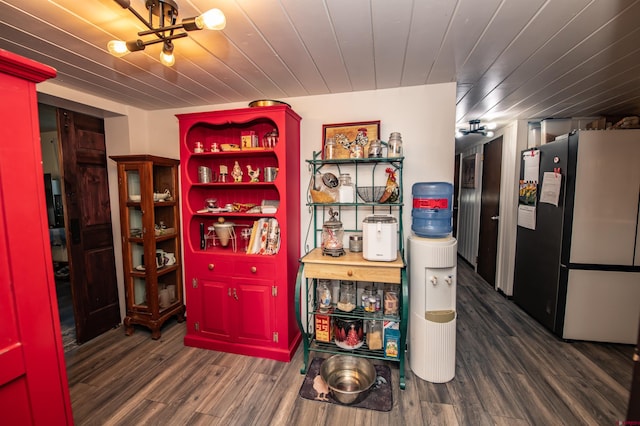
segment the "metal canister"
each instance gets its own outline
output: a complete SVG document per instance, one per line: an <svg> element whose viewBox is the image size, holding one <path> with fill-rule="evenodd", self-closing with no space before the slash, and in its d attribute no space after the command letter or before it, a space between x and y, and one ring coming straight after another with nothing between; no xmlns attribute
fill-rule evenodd
<svg viewBox="0 0 640 426"><path fill-rule="evenodd" d="M349 236L349 250L352 252L357 253L362 252L363 247L363 243L362 234L353 234Z"/></svg>
<svg viewBox="0 0 640 426"><path fill-rule="evenodd" d="M212 179L212 175L211 168L204 166L199 166L198 169L198 181L201 183L210 183Z"/></svg>

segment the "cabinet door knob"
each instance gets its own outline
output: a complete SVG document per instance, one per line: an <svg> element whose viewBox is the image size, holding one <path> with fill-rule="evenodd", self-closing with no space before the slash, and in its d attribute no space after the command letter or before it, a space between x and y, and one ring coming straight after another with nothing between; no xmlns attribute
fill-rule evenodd
<svg viewBox="0 0 640 426"><path fill-rule="evenodd" d="M213 270L214 268L214 264L208 264L208 268L209 270Z"/></svg>
<svg viewBox="0 0 640 426"><path fill-rule="evenodd" d="M256 273L257 272L257 268L256 266L252 266L250 270L252 273Z"/></svg>
<svg viewBox="0 0 640 426"><path fill-rule="evenodd" d="M347 274L349 277L353 276L353 272L352 270L348 270L347 273Z"/></svg>

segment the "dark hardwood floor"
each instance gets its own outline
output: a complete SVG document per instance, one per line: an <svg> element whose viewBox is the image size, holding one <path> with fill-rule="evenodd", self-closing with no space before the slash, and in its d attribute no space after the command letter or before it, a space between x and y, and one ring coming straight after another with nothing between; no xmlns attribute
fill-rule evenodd
<svg viewBox="0 0 640 426"><path fill-rule="evenodd" d="M77 425L196 425L416 425L423 424L448 425L613 425L625 418L632 372L632 346L583 342L564 342L551 334L509 300L498 294L476 275L465 261L458 261L456 374L453 380L444 384L434 384L418 379L407 366L406 390L398 389L398 363L391 363L394 405L390 413L334 405L303 399L297 395L304 377L299 373L303 352L298 350L292 362L286 363L186 347L182 344L186 323L169 322L163 327L161 340L150 340L150 331L138 327L133 336L126 337L122 328L112 330L66 353L66 357L74 418Z"/></svg>

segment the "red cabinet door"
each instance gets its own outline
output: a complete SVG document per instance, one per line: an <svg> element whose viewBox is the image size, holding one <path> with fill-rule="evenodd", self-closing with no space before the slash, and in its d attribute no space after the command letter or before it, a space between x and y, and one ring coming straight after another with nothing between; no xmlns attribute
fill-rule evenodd
<svg viewBox="0 0 640 426"><path fill-rule="evenodd" d="M60 425L73 423L64 359L50 249L37 110L35 83L55 76L55 70L0 49L0 89L3 98L0 104L0 207L0 303L0 424L37 424Z"/></svg>
<svg viewBox="0 0 640 426"><path fill-rule="evenodd" d="M200 324L193 324L196 332L204 337L218 340L229 341L233 340L233 325L231 311L235 309L235 303L232 303L233 297L232 288L228 285L229 281L223 278L219 280L211 279L199 279L197 284L201 292L199 298L194 299L194 303L200 304Z"/></svg>
<svg viewBox="0 0 640 426"><path fill-rule="evenodd" d="M236 339L238 343L250 345L267 346L273 345L277 339L273 334L277 331L273 329L274 319L274 296L273 291L274 281L269 281L244 278L234 278L233 283L233 295L237 294L237 299L235 304L236 310L233 321L236 329Z"/></svg>

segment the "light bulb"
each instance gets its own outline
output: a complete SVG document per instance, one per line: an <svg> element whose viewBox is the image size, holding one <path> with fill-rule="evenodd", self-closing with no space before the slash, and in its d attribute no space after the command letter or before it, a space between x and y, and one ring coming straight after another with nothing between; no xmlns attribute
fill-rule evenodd
<svg viewBox="0 0 640 426"><path fill-rule="evenodd" d="M494 136L494 132L493 131L489 131L487 132L486 133L486 137L492 137Z"/></svg>
<svg viewBox="0 0 640 426"><path fill-rule="evenodd" d="M462 132L459 130L457 130L455 134L456 139L457 138L461 138L460 137L464 136Z"/></svg>
<svg viewBox="0 0 640 426"><path fill-rule="evenodd" d="M126 41L116 40L112 40L108 42L107 46L109 53L116 57L120 57L124 56L130 52L127 47Z"/></svg>
<svg viewBox="0 0 640 426"><path fill-rule="evenodd" d="M217 30L221 30L225 28L226 24L226 20L225 16L221 10L216 8L214 8L207 11L201 15L195 18L196 25L201 29Z"/></svg>
<svg viewBox="0 0 640 426"><path fill-rule="evenodd" d="M175 57L172 52L167 53L165 53L164 49L160 54L160 62L166 66L173 66L175 63Z"/></svg>

